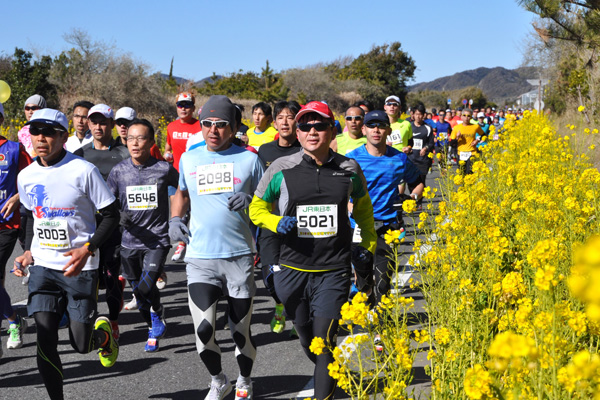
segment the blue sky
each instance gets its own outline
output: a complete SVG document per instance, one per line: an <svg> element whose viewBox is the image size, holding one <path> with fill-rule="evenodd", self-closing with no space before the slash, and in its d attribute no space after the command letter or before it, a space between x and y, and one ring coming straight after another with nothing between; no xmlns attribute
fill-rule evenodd
<svg viewBox="0 0 600 400"><path fill-rule="evenodd" d="M70 47L63 39L64 34L75 28L86 30L92 39L109 43L149 65L151 71L168 73L171 60L175 56L174 75L199 80L214 73L224 74L241 70L259 72L267 59L274 71L331 61L343 56L355 56L368 51L374 46L400 40L403 50L413 57L417 66L414 83L427 81L481 66L515 68L520 64L522 43L531 30L532 14L525 11L512 0L465 0L457 2L447 0L397 1L379 2L346 0L289 2L251 1L186 1L172 2L149 0L108 0L98 3L57 0L44 2L34 0L23 2L9 1L2 5L0 29L0 54L11 55L16 47L43 54L56 55Z"/></svg>

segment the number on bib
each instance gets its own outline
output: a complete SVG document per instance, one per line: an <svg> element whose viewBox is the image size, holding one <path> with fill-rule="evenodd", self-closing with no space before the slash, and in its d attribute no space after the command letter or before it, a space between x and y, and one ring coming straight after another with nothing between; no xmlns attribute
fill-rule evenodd
<svg viewBox="0 0 600 400"><path fill-rule="evenodd" d="M34 218L34 233L37 239L40 248L55 249L53 250L62 249L66 249L70 248L70 241L68 231L68 225L67 220L61 219L42 219Z"/></svg>
<svg viewBox="0 0 600 400"><path fill-rule="evenodd" d="M387 140L387 141L392 143L393 146L402 142L402 138L401 133L399 130L395 130L391 132Z"/></svg>
<svg viewBox="0 0 600 400"><path fill-rule="evenodd" d="M131 210L154 209L158 207L157 194L157 184L152 185L128 186L127 185L126 192L128 208Z"/></svg>
<svg viewBox="0 0 600 400"><path fill-rule="evenodd" d="M197 194L201 195L217 193L226 193L234 191L234 179L233 172L234 170L233 163L221 163L217 164L198 165L197 169L196 181L197 183Z"/></svg>
<svg viewBox="0 0 600 400"><path fill-rule="evenodd" d="M471 156L471 152L460 152L459 155L459 160L462 161L468 161Z"/></svg>
<svg viewBox="0 0 600 400"><path fill-rule="evenodd" d="M421 150L423 147L423 140L421 139L413 139L413 150Z"/></svg>
<svg viewBox="0 0 600 400"><path fill-rule="evenodd" d="M297 206L297 217L298 221L297 225L298 229L298 237L305 238L323 238L336 236L338 231L337 209L337 205L333 204L334 205L307 205Z"/></svg>

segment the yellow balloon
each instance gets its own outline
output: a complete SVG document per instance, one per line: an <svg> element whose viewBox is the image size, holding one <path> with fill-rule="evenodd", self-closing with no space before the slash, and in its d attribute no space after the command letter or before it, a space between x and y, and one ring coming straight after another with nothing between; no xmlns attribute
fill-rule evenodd
<svg viewBox="0 0 600 400"><path fill-rule="evenodd" d="M4 81L0 79L0 103L4 103L10 98L11 92L10 86Z"/></svg>

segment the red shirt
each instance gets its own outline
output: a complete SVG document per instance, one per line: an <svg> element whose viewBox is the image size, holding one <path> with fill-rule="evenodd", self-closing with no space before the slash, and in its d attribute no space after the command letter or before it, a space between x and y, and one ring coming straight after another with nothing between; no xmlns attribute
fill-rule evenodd
<svg viewBox="0 0 600 400"><path fill-rule="evenodd" d="M159 147L155 144L154 144L151 149L150 151L150 155L160 161L165 161L160 151Z"/></svg>
<svg viewBox="0 0 600 400"><path fill-rule="evenodd" d="M201 131L201 127L200 122L196 119L192 119L193 122L189 124L178 119L170 123L167 128L167 143L172 147L173 161L173 165L179 172L179 162L181 155L186 149L186 144L189 137Z"/></svg>
<svg viewBox="0 0 600 400"><path fill-rule="evenodd" d="M20 142L19 146L18 169L19 172L23 170L26 167L32 163L32 159L26 150L24 146ZM0 223L0 230L9 229L15 229L19 228L20 224L20 216L19 207L17 207L12 217L8 222L4 223ZM0 137L0 146L7 142L7 139L3 137Z"/></svg>

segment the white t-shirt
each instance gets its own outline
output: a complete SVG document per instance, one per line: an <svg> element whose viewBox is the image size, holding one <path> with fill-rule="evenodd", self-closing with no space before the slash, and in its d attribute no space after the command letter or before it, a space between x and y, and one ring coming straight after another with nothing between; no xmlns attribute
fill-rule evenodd
<svg viewBox="0 0 600 400"><path fill-rule="evenodd" d="M36 264L53 269L62 270L69 258L62 255L72 249L82 247L93 235L96 228L95 214L98 210L106 207L116 200L95 166L79 157L67 152L63 159L56 164L45 168L35 161L18 175L18 188L21 202L27 209L32 211L34 219L34 237L30 248ZM93 270L98 268L99 257L89 257L83 270Z"/></svg>
<svg viewBox="0 0 600 400"><path fill-rule="evenodd" d="M196 144L201 143L205 141L202 131L196 133L189 137L186 143L186 151L189 151L190 147Z"/></svg>
<svg viewBox="0 0 600 400"><path fill-rule="evenodd" d="M93 137L90 131L88 131L90 130L86 131L85 135L82 141L80 141L76 134L74 134L68 138L68 139L65 145L65 149L70 152L73 153L78 149L84 146L84 145L93 141Z"/></svg>

